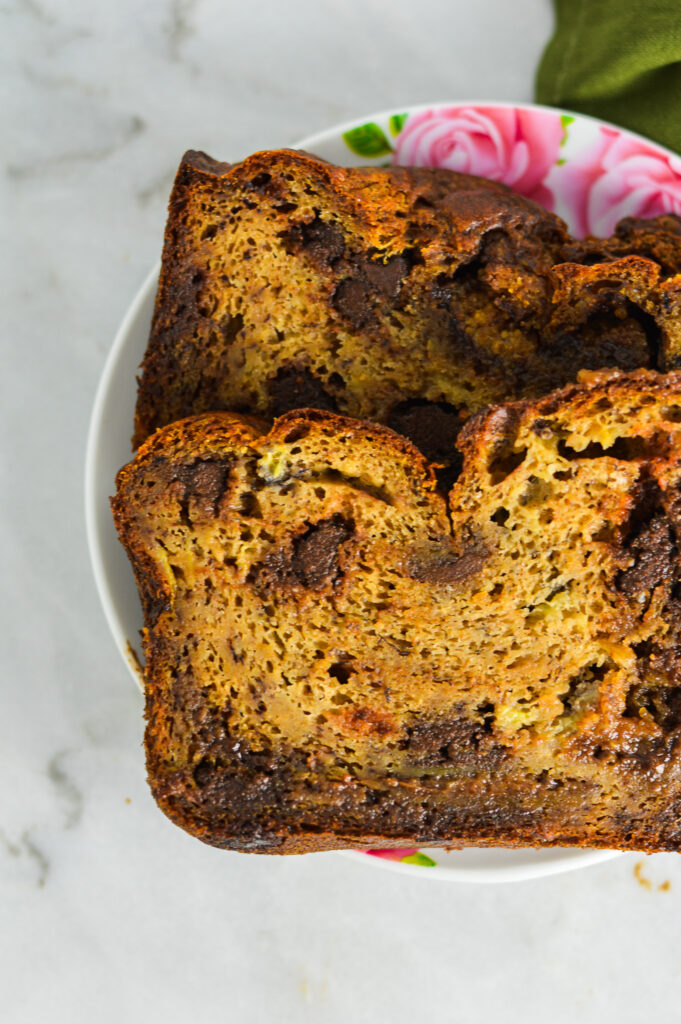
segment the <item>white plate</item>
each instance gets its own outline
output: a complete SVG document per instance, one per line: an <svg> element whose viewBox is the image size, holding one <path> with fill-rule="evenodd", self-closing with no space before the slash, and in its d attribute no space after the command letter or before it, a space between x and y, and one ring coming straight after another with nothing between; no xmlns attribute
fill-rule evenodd
<svg viewBox="0 0 681 1024"><path fill-rule="evenodd" d="M567 220L574 233L609 233L619 217L681 211L681 162L675 155L634 135L590 118L534 106L493 103L448 103L389 111L324 131L295 144L333 162L350 165L391 162L406 156L409 162L450 167L504 180L518 191L540 199ZM159 269L156 265L145 280L119 328L100 380L91 417L86 456L85 495L87 533L94 575L105 614L117 646L137 684L142 685L139 672L141 613L132 571L114 530L109 504L117 471L131 456L130 441L136 397L136 374L146 347ZM518 881L587 866L618 856L618 851L583 851L571 849L482 850L470 848L460 851L433 850L403 851L399 860L356 852L345 854L364 862L426 877L476 882ZM575 205L574 176L587 183L587 191Z"/></svg>

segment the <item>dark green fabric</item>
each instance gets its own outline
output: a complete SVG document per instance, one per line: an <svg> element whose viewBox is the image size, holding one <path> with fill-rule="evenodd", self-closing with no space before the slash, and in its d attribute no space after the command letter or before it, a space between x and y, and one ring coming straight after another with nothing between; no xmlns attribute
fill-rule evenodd
<svg viewBox="0 0 681 1024"><path fill-rule="evenodd" d="M556 15L555 32L544 53L536 77L536 102L594 115L637 132L681 153L681 0L554 0Z"/></svg>

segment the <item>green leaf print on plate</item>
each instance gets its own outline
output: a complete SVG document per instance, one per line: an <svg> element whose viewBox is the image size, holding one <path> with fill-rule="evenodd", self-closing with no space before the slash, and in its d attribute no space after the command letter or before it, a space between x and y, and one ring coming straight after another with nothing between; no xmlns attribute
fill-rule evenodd
<svg viewBox="0 0 681 1024"><path fill-rule="evenodd" d="M402 114L392 114L389 120L389 128L392 135L395 136L399 135L406 120L408 115L404 113Z"/></svg>
<svg viewBox="0 0 681 1024"><path fill-rule="evenodd" d="M392 152L392 147L383 130L374 122L369 122L344 132L343 138L348 147L357 155L369 158L376 158Z"/></svg>
<svg viewBox="0 0 681 1024"><path fill-rule="evenodd" d="M400 862L425 867L436 867L436 861L425 854L420 852L415 853L402 858Z"/></svg>

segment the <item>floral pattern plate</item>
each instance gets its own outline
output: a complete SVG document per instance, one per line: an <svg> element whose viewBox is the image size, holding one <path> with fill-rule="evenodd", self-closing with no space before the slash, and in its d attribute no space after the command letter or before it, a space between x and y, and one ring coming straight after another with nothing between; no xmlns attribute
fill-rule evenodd
<svg viewBox="0 0 681 1024"><path fill-rule="evenodd" d="M643 138L591 118L544 107L495 103L445 103L386 112L333 128L303 140L296 145L339 165L416 165L448 168L498 180L564 218L574 235L609 235L620 218L627 216L648 217L670 212L681 214L681 158ZM93 570L105 614L118 647L136 681L140 683L138 639L142 621L133 578L113 528L108 503L117 470L130 458L130 440L135 400L135 375L146 348L159 267L155 267L136 296L117 334L100 380L91 419L86 458L85 489L87 530ZM386 851L359 851L344 854L360 861L426 877L474 882L498 882L520 880L586 866L618 855L615 851L545 850L409 849Z"/></svg>

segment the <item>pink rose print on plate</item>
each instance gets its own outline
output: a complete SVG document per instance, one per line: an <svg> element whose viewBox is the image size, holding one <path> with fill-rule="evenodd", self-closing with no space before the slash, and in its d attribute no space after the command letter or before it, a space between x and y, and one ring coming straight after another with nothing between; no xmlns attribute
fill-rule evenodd
<svg viewBox="0 0 681 1024"><path fill-rule="evenodd" d="M393 162L404 165L439 167L489 178L506 184L522 195L536 201L549 210L554 208L553 194L544 180L559 157L564 131L559 114L548 111L494 107L482 109L462 106L424 111L408 117L397 140Z"/></svg>
<svg viewBox="0 0 681 1024"><path fill-rule="evenodd" d="M417 848L394 848L392 849L385 849L367 850L365 852L372 856L385 859L400 861L405 857L417 853Z"/></svg>
<svg viewBox="0 0 681 1024"><path fill-rule="evenodd" d="M552 176L552 184L561 197L561 211L569 220L574 233L580 236L591 234L604 237L612 234L618 221L627 216L646 218L668 213L681 214L681 158L662 152L652 145L607 127L601 127L597 139L556 170Z"/></svg>

